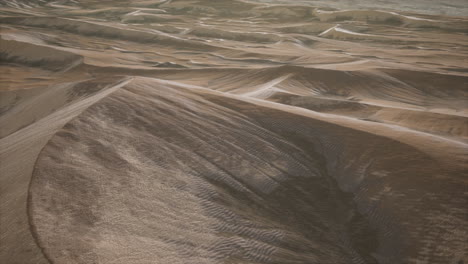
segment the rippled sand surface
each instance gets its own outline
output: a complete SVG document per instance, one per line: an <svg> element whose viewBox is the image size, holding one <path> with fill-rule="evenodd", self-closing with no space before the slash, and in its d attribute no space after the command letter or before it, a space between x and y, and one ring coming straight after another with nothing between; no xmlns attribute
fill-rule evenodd
<svg viewBox="0 0 468 264"><path fill-rule="evenodd" d="M447 4L430 1L398 2L326 1L154 0L0 1L0 209L0 263L36 263L183 264L236 263L307 264L399 264L468 263L468 172L468 28L467 5L463 0Z"/></svg>

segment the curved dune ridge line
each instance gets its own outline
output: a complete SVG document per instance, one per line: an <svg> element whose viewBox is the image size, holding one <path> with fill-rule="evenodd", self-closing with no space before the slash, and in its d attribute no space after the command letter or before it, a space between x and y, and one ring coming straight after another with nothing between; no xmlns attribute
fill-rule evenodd
<svg viewBox="0 0 468 264"><path fill-rule="evenodd" d="M420 3L397 5L390 0L374 11L375 3L358 2L353 11L329 2L312 1L170 0L119 0L41 1L17 0L0 2L0 140L0 263L39 263L341 263L420 264L468 262L466 244L467 230L468 110L467 17L433 14L436 6L449 10L443 2L422 8Z"/></svg>
<svg viewBox="0 0 468 264"><path fill-rule="evenodd" d="M369 205L375 202L359 186L374 189L376 197L388 192L386 199L416 199L422 190L436 188L435 182L425 185L415 175L428 173L451 178L454 186L464 178L453 178L438 165L426 166L427 156L411 147L383 138L283 112L208 93L200 95L185 88L140 79L90 108L56 134L43 151L36 164L31 192L31 211L40 242L46 253L62 262L73 256L60 253L72 249L78 253L77 262L110 261L120 262L158 258L163 262L184 254L185 261L206 262L224 258L237 258L252 262L297 260L302 261L323 260L336 263L366 263L374 259L358 251L368 251L375 244L359 240L363 236L379 240L379 234L372 234L375 230L363 230L364 234L354 234L355 221L365 226L358 218L359 210L346 205L346 195L337 187L363 195L356 204L372 215L371 222L387 232L386 238L380 237L381 248L373 248L382 259L399 261L400 254L411 254L411 245L398 244L400 233L396 223L405 222L404 228L412 229L419 224L417 219L409 220L405 213L389 204L389 215ZM388 181L382 186L365 177L383 172ZM348 152L344 149L356 149L360 137L368 139L367 151ZM463 239L453 236L446 241L463 251ZM437 196L441 207L453 206L449 196ZM465 220L460 214L457 221L444 228L454 229ZM316 241L317 233L326 231L328 239ZM124 226L132 230L126 235L116 235ZM389 150L374 148L373 144L394 146ZM401 185L404 180L405 188L393 192L393 185ZM409 164L393 173L391 166ZM409 182L400 178L411 173L414 178ZM309 148L300 148L300 141L310 143ZM315 123L313 130L306 130L307 122ZM411 191L413 183L420 185L416 191ZM415 211L413 217L428 213ZM341 215L339 223L332 219ZM415 227L415 235L423 236ZM296 232L290 223L297 223ZM304 230L314 230L309 236ZM145 135L135 137L136 132ZM406 156L398 156L403 150ZM60 214L61 221L54 220Z"/></svg>
<svg viewBox="0 0 468 264"><path fill-rule="evenodd" d="M50 259L46 259L33 238L37 236L30 225L30 215L27 215L27 203L30 180L33 167L39 153L50 137L59 129L71 119L89 106L120 86L116 85L100 92L88 93L93 96L68 97L72 100L68 105L62 100L63 107L56 112L47 105L42 104L42 109L33 109L37 111L46 112L43 118L26 127L0 139L0 168L2 172L1 185L2 203L0 204L2 227L1 259L13 263L49 263ZM62 99L58 93L51 93L48 102L51 98L55 100L66 99L66 95ZM20 102L17 107L25 107ZM14 111L18 108L14 107L10 111ZM16 116L25 116L21 113ZM28 110L26 115L31 115ZM7 123L2 119L2 124ZM9 121L12 125L16 122ZM125 84L120 81L120 85ZM94 89L99 88L94 85ZM4 130L2 125L2 134Z"/></svg>

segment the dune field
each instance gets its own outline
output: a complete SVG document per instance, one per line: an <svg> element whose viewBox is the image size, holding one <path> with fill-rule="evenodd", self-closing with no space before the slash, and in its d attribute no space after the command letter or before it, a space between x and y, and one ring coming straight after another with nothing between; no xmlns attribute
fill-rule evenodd
<svg viewBox="0 0 468 264"><path fill-rule="evenodd" d="M0 231L0 263L15 264L341 264L468 264L468 3L464 1L362 1L123 0L0 0Z"/></svg>

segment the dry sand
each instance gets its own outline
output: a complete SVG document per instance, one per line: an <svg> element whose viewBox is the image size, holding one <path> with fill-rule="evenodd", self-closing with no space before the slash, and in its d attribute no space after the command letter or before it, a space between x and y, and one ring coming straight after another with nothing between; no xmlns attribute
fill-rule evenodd
<svg viewBox="0 0 468 264"><path fill-rule="evenodd" d="M386 1L377 9L374 2L359 1L351 7L342 2L298 1L293 4L283 1L198 0L16 1L0 1L0 211L0 262L9 264L50 263L175 264L244 263L397 264L468 263L467 227L468 182L468 18L462 15L468 8L463 2L425 4L420 1L398 5L398 1Z"/></svg>

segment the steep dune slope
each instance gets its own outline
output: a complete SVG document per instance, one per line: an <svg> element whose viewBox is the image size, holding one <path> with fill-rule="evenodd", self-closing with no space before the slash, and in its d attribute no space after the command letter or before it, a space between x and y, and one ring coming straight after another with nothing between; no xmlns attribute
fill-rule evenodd
<svg viewBox="0 0 468 264"><path fill-rule="evenodd" d="M49 257L60 262L87 263L91 262L140 263L154 259L179 263L216 263L216 259L228 259L235 263L283 263L288 260L303 263L318 261L338 263L396 263L412 257L436 261L460 259L464 246L462 230L456 231L466 221L461 210L464 201L450 199L453 194L463 195L463 178L459 172L437 163L424 153L395 141L286 112L208 93L199 94L187 89L147 79L138 79L90 108L56 134L42 152L35 167L30 198L33 221L41 246ZM452 235L441 238L427 233L432 221L444 221L447 215L450 209L451 221L439 227ZM455 251L448 254L434 242L441 239ZM422 209L424 199L438 199L438 205L432 204ZM355 193L357 207L348 199ZM451 192L436 191L442 186ZM363 141L367 142L365 148L360 147ZM405 201L404 207L397 201ZM405 214L412 209L413 215Z"/></svg>

